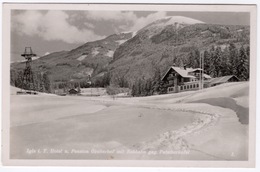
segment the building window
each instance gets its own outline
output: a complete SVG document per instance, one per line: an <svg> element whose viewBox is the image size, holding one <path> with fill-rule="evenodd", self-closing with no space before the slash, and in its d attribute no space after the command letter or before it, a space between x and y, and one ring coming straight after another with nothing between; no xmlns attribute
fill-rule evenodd
<svg viewBox="0 0 260 172"><path fill-rule="evenodd" d="M180 90L184 89L183 88L183 86L180 86Z"/></svg>
<svg viewBox="0 0 260 172"><path fill-rule="evenodd" d="M187 89L189 89L189 85L187 85Z"/></svg>
<svg viewBox="0 0 260 172"><path fill-rule="evenodd" d="M174 88L173 87L169 87L169 92L173 92L174 90Z"/></svg>
<svg viewBox="0 0 260 172"><path fill-rule="evenodd" d="M199 84L197 84L197 87L199 87Z"/></svg>

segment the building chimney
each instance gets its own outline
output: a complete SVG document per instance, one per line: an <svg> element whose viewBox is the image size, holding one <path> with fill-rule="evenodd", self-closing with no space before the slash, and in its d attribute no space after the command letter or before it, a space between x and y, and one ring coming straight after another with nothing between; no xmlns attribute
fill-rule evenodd
<svg viewBox="0 0 260 172"><path fill-rule="evenodd" d="M184 67L184 70L186 70L186 65L182 66Z"/></svg>

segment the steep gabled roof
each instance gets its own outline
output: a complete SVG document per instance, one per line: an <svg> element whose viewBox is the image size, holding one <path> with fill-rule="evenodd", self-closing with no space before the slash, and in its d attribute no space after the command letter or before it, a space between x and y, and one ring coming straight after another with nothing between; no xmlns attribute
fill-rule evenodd
<svg viewBox="0 0 260 172"><path fill-rule="evenodd" d="M186 71L184 68L176 67L172 67L173 71L174 70L183 77L186 78L196 78L193 76L188 74L189 72L193 72L195 70L191 68L186 68Z"/></svg>
<svg viewBox="0 0 260 172"><path fill-rule="evenodd" d="M173 69L175 71L180 75L185 78L196 78L196 77L189 74L191 72L198 71L202 71L202 69L198 68L192 69L194 68L186 68L186 69L178 67L173 66L171 67L170 67L168 71L166 73L162 78L163 81L166 76L170 71L171 70ZM212 78L208 75L204 74L204 77L207 77L205 76Z"/></svg>

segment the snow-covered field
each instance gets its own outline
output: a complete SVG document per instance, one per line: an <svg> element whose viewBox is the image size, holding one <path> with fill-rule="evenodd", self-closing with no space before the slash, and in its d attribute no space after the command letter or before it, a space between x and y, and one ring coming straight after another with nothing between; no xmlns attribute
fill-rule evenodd
<svg viewBox="0 0 260 172"><path fill-rule="evenodd" d="M104 88L81 88L81 92L80 94L84 96L102 96L107 95L106 89Z"/></svg>
<svg viewBox="0 0 260 172"><path fill-rule="evenodd" d="M20 159L113 159L144 159L187 160L246 160L248 149L248 94L249 84L246 82L230 83L198 91L193 91L174 94L160 95L147 97L131 98L112 98L108 96L93 97L77 96L52 96L47 94L33 95L19 95L11 94L11 127L10 136L11 158Z"/></svg>

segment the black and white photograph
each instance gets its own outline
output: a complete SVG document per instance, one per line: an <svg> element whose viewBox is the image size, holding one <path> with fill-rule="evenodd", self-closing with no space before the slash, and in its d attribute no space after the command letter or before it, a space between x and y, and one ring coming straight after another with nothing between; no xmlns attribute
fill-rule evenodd
<svg viewBox="0 0 260 172"><path fill-rule="evenodd" d="M93 160L119 163L128 160L139 162L156 162L152 166L159 162L171 163L189 161L199 164L205 162L237 163L234 167L244 166L250 168L254 164L255 116L255 74L256 46L254 37L256 24L255 19L256 6L252 5L237 6L225 5L141 5L99 4L76 6L65 4L63 9L54 4L46 5L6 5L8 28L4 30L10 47L4 50L9 56L4 57L6 84L9 100L3 124L5 134L9 136L4 139L5 158L10 162L19 160L33 162L48 160L83 160L87 162Z"/></svg>

